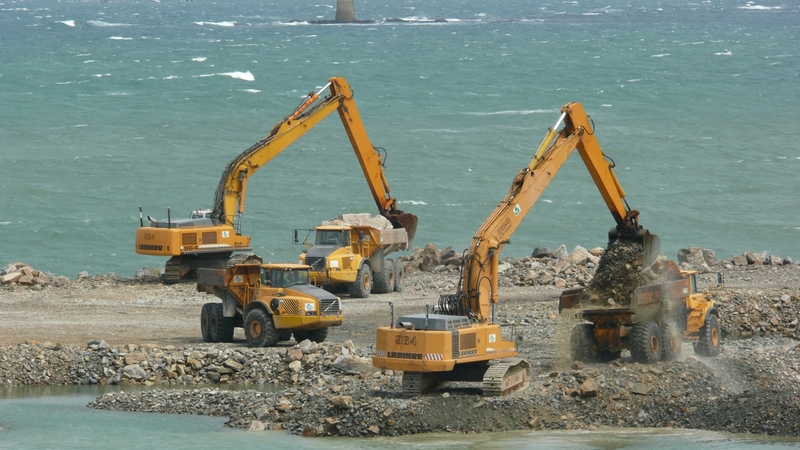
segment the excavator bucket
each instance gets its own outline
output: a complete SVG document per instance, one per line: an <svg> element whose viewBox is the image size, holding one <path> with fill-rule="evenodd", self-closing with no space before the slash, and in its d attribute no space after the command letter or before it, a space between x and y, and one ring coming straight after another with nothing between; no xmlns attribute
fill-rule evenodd
<svg viewBox="0 0 800 450"><path fill-rule="evenodd" d="M412 242L416 232L418 222L418 218L413 214L397 211L392 213L387 217L396 228L402 227L406 230L408 238L408 248L411 248Z"/></svg>
<svg viewBox="0 0 800 450"><path fill-rule="evenodd" d="M609 243L611 243L618 239L622 239L631 242L640 243L643 247L643 258L642 256L643 267L648 267L654 263L658 257L660 250L660 238L656 235L650 233L647 229L642 229L634 234L620 234L616 228L612 228L609 232Z"/></svg>

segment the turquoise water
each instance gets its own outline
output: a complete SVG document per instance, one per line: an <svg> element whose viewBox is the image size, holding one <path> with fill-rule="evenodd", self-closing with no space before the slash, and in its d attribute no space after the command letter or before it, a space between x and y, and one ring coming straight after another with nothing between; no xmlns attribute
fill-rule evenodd
<svg viewBox="0 0 800 450"><path fill-rule="evenodd" d="M504 448L527 449L665 449L772 450L800 448L800 441L796 438L774 438L762 436L724 434L691 430L637 429L557 432L518 432L465 435L449 434L420 435L397 438L352 439L338 438L302 438L278 431L250 432L223 427L224 418L101 411L85 407L97 394L97 388L73 387L66 392L45 388L38 392L34 389L27 389L24 396L5 393L10 397L0 401L0 449L82 449L124 445L129 448L166 449L229 448L253 448L267 446L274 449L388 449L491 449Z"/></svg>
<svg viewBox="0 0 800 450"><path fill-rule="evenodd" d="M617 172L631 208L641 210L640 223L662 238L662 253L673 259L678 248L695 245L710 248L722 257L749 250L800 258L799 179L800 147L792 136L800 113L799 7L791 2L669 1L624 2L620 0L545 3L518 0L355 2L358 18L419 20L411 24L389 21L360 25L313 25L304 20L332 19L335 2L241 0L236 2L0 0L0 263L23 261L39 269L73 277L82 271L130 276L142 266L163 266L164 259L136 255L133 248L139 206L157 218L185 216L193 209L210 206L224 165L262 136L332 75L348 79L373 144L388 149L387 178L401 208L420 217L416 243L466 249L475 231L507 191L516 172L526 164L565 102L580 101L592 116L602 148L617 164ZM334 114L261 170L249 183L244 226L259 254L272 261L294 261L300 249L289 244L291 229L311 227L342 212L377 212L340 124ZM529 214L501 256L527 256L535 246L602 246L613 221L578 157L573 155ZM418 22L445 17L446 23Z"/></svg>

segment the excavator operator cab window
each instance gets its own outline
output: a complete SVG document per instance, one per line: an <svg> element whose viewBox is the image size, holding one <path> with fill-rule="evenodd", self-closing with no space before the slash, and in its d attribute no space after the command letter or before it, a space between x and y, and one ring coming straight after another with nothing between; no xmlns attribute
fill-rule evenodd
<svg viewBox="0 0 800 450"><path fill-rule="evenodd" d="M697 287L696 277L695 274L691 274L690 277L691 291L692 293L696 293L698 292Z"/></svg>

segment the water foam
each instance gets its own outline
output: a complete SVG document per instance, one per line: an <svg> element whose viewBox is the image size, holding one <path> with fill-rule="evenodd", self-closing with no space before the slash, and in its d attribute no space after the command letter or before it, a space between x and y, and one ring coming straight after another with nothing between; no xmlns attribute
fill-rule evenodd
<svg viewBox="0 0 800 450"><path fill-rule="evenodd" d="M60 21L58 22L70 27L75 27L75 21L73 20L66 20L64 21Z"/></svg>

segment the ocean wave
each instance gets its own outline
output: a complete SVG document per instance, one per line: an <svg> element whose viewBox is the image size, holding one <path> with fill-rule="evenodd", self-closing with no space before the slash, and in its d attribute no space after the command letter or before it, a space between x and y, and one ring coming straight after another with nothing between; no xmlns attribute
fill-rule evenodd
<svg viewBox="0 0 800 450"><path fill-rule="evenodd" d="M243 89L240 91L251 93L258 93L262 92L261 90L253 89Z"/></svg>
<svg viewBox="0 0 800 450"><path fill-rule="evenodd" d="M207 57L195 57L191 59L193 60L191 61L198 62L205 62L207 59Z"/></svg>
<svg viewBox="0 0 800 450"><path fill-rule="evenodd" d="M752 2L747 2L747 4L743 6L738 7L738 9L753 10L780 10L785 8L782 6L769 6L757 5Z"/></svg>
<svg viewBox="0 0 800 450"><path fill-rule="evenodd" d="M484 116L501 115L518 115L541 114L550 114L559 111L557 110L550 109L546 110L510 110L506 111L486 112L466 112L461 114L468 115Z"/></svg>
<svg viewBox="0 0 800 450"><path fill-rule="evenodd" d="M719 56L732 56L732 54L730 50L726 50L725 52L718 52L714 53L714 55Z"/></svg>
<svg viewBox="0 0 800 450"><path fill-rule="evenodd" d="M75 21L73 20L66 20L64 21L60 21L58 22L70 27L75 27Z"/></svg>
<svg viewBox="0 0 800 450"><path fill-rule="evenodd" d="M654 55L651 55L651 57L655 58L659 58L667 56L670 56L670 54L658 54Z"/></svg>
<svg viewBox="0 0 800 450"><path fill-rule="evenodd" d="M223 76L228 76L233 78L240 79L246 81L254 81L254 77L250 71L244 72L237 71L235 72L219 73L198 75L194 77L199 77L204 78L202 77Z"/></svg>
<svg viewBox="0 0 800 450"><path fill-rule="evenodd" d="M403 200L405 201L398 201L399 204L403 204L418 205L427 205L427 203L423 201L407 200Z"/></svg>
<svg viewBox="0 0 800 450"><path fill-rule="evenodd" d="M132 26L132 24L118 23L110 23L101 21L93 20L88 20L87 24L98 27L127 27Z"/></svg>
<svg viewBox="0 0 800 450"><path fill-rule="evenodd" d="M113 40L133 40L133 38L128 37L113 36L108 38L108 39Z"/></svg>
<svg viewBox="0 0 800 450"><path fill-rule="evenodd" d="M209 25L214 26L229 27L233 27L237 24L236 23L235 21L226 21L222 22L193 22L194 24L202 26Z"/></svg>

